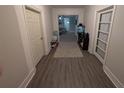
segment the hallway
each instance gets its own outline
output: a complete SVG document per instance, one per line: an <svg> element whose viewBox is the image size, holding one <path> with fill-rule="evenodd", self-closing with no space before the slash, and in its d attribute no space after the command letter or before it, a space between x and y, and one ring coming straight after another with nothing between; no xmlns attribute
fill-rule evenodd
<svg viewBox="0 0 124 93"><path fill-rule="evenodd" d="M37 66L37 70L36 74L28 86L29 87L33 87L52 88L84 88L92 88L94 87L99 88L97 87L106 88L110 88L115 87L103 71L103 66L96 57L92 55L85 51L81 51L81 50L78 45L76 41L76 36L72 33L67 32L60 37L60 45L52 50L51 51L49 55L44 57L39 63ZM79 53L81 52L85 55L84 56L81 54ZM69 50L73 50L71 51L73 52L69 53ZM79 48L79 51L75 51L75 49L78 50ZM58 52L57 54L55 53ZM70 53L74 53L72 54ZM63 47L64 46L66 47ZM61 47L63 48L60 48ZM54 55L55 54L57 55Z"/></svg>
<svg viewBox="0 0 124 93"><path fill-rule="evenodd" d="M107 77L102 68L103 68L103 66L99 60L94 56L85 51L82 51L84 55L84 57L82 58L76 57L78 58L54 58L53 56L56 51L56 47L55 49L53 49L49 55L42 58L42 59L37 66L37 71L34 77L29 84L28 87L37 88L72 88L111 88L115 87L108 77Z"/></svg>
<svg viewBox="0 0 124 93"><path fill-rule="evenodd" d="M0 22L0 57L0 87L3 88L18 88L16 87L23 88L29 87L42 88L102 88L110 88L117 87L119 88L124 87L124 72L123 74L124 68L124 43L120 41L124 41L124 25L123 27L124 21L124 6L116 5L70 5L10 5L4 5L0 7L0 13L1 11ZM77 38L73 30L62 30L60 31L58 18L63 15L68 16L78 16L78 20L75 21L75 30L77 31L78 24L82 23L84 25L85 33L84 37L81 37L81 45L83 48L87 46L87 51L82 50L77 43ZM65 22L69 24L71 23L69 20ZM60 32L64 33L60 37Z"/></svg>
<svg viewBox="0 0 124 93"><path fill-rule="evenodd" d="M55 53L54 57L83 57L83 54L81 52L77 43L77 38L74 32L67 32L61 35L60 36L60 40L59 45Z"/></svg>

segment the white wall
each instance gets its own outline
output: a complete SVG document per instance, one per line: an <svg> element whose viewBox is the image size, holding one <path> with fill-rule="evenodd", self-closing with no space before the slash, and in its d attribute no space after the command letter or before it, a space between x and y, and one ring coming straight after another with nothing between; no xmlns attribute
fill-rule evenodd
<svg viewBox="0 0 124 93"><path fill-rule="evenodd" d="M84 23L84 9L82 8L54 8L52 9L53 21L53 31L58 31L59 27L58 29L58 16L61 15L79 15L79 23L82 22L80 23Z"/></svg>
<svg viewBox="0 0 124 93"><path fill-rule="evenodd" d="M124 87L124 6L117 6L116 8L115 15L113 23L112 31L111 35L110 40L108 51L107 57L106 60L105 66L107 66L107 67L114 76L113 75L114 79L113 78L114 83L118 86L116 87Z"/></svg>
<svg viewBox="0 0 124 93"><path fill-rule="evenodd" d="M85 13L84 18L84 23L85 21L84 25L85 23L85 29L87 33L88 31L89 35L89 52L92 53L93 52L93 48L94 42L93 43L94 39L94 35L95 31L94 32L95 28L95 23L96 17L95 10L95 6L85 6L85 11L84 15Z"/></svg>
<svg viewBox="0 0 124 93"><path fill-rule="evenodd" d="M52 10L51 6L41 6L42 15L43 25L44 34L45 38L44 36L45 40L45 44L46 50L45 48L46 54L47 55L49 53L51 48L50 43L52 39L53 26L52 19Z"/></svg>
<svg viewBox="0 0 124 93"><path fill-rule="evenodd" d="M17 19L15 10L13 6L0 6L0 24L0 64L2 68L2 75L0 77L0 87L18 87L26 77L28 75L29 71L27 64L26 59L22 42L21 37L19 30L20 30L19 27Z"/></svg>
<svg viewBox="0 0 124 93"><path fill-rule="evenodd" d="M32 59L30 54L29 45L26 28L24 12L24 6L0 6L0 13L1 11L0 20L0 42L0 70L2 67L2 74L0 77L0 87L25 87L28 82L34 74L35 72L35 68L33 65ZM42 18L43 29L45 48L45 53L48 54L50 50L50 46L49 42L51 41L52 35L52 17L51 10L50 6L32 6L32 7L37 9L42 12Z"/></svg>

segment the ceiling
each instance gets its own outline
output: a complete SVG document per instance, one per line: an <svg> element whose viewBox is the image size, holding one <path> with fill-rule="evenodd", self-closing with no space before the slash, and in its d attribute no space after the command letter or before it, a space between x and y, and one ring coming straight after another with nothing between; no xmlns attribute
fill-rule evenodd
<svg viewBox="0 0 124 93"><path fill-rule="evenodd" d="M50 5L54 8L83 8L87 5Z"/></svg>

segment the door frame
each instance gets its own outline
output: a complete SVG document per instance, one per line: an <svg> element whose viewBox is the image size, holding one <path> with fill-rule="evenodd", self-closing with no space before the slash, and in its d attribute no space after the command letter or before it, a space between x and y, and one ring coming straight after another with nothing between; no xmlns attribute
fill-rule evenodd
<svg viewBox="0 0 124 93"><path fill-rule="evenodd" d="M38 9L37 7L31 5L25 5L25 6L23 6L24 20L25 20L25 25L26 25L26 15L25 15L25 11L27 9L31 10L32 11L36 12L40 14L40 28L42 32L41 32L41 37L43 37L42 44L43 44L43 57L45 55L45 37L44 37L44 31L43 31L43 21L41 20L42 19L42 13L40 9ZM28 33L28 29L27 26L25 26L26 27L27 35L28 37L27 38L28 38L28 42L30 42L30 40L29 40L29 33ZM29 49L32 56L32 49L31 46L29 45ZM38 63L33 65L36 66ZM31 57L33 62L33 58ZM40 61L39 59L38 61ZM30 43L29 43L30 44ZM42 58L42 57L41 57Z"/></svg>

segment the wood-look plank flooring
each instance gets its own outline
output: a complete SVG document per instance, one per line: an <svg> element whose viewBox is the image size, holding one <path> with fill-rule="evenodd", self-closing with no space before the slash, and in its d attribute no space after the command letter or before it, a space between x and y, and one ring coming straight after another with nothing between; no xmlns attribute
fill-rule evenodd
<svg viewBox="0 0 124 93"><path fill-rule="evenodd" d="M54 58L53 55L55 52L56 49L57 48L53 49L49 55L42 58L42 59L37 66L37 70L35 75L31 81L28 86L30 88L113 88L115 87L111 81L109 79L105 73L104 73L102 64L99 61L95 56L88 53L89 52L83 51L83 53L84 57L76 58Z"/></svg>

